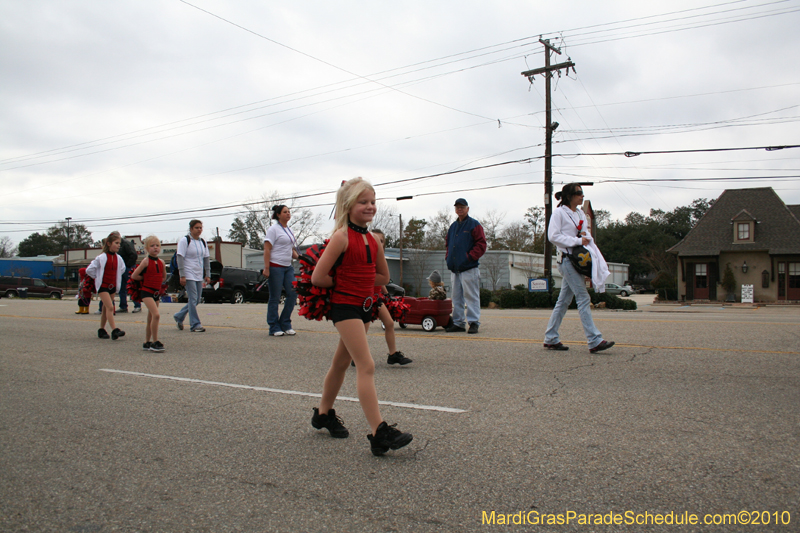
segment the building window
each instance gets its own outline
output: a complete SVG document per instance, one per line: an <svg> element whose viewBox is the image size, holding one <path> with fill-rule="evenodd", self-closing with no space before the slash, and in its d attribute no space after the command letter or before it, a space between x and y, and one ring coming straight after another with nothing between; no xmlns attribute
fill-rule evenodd
<svg viewBox="0 0 800 533"><path fill-rule="evenodd" d="M745 222L746 223L737 223L737 240L750 240L750 224Z"/></svg>
<svg viewBox="0 0 800 533"><path fill-rule="evenodd" d="M800 288L800 263L794 262L788 264L788 275L789 273L788 285L790 289L795 289Z"/></svg>
<svg viewBox="0 0 800 533"><path fill-rule="evenodd" d="M695 275L696 279L695 286L697 288L707 288L708 284L707 283L707 264L703 263L704 264L695 264Z"/></svg>

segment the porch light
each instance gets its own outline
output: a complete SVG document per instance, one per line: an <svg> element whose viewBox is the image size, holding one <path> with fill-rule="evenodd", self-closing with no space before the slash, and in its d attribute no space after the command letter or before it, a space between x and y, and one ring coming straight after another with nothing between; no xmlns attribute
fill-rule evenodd
<svg viewBox="0 0 800 533"><path fill-rule="evenodd" d="M746 261L744 261L742 267L741 266L742 273L746 273L748 271L748 267Z"/></svg>

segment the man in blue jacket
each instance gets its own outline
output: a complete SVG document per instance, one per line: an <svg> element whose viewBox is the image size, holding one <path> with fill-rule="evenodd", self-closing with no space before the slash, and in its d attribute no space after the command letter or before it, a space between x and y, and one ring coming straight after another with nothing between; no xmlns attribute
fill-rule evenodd
<svg viewBox="0 0 800 533"><path fill-rule="evenodd" d="M469 208L466 199L460 198L455 201L455 211L458 218L450 227L446 239L446 264L451 273L451 284L453 307L453 324L445 329L449 332L466 332L466 322L470 323L468 333L477 334L480 322L480 279L479 260L485 252L487 247L484 232L480 222L468 216Z"/></svg>

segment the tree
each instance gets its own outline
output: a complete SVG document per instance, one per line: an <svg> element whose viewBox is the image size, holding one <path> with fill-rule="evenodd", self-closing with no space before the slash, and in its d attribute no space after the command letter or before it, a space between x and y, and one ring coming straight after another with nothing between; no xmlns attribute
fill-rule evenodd
<svg viewBox="0 0 800 533"><path fill-rule="evenodd" d="M516 221L509 224L501 231L498 239L498 243L501 249L517 251L531 252L533 247L533 235L530 231L527 225L520 221Z"/></svg>
<svg viewBox="0 0 800 533"><path fill-rule="evenodd" d="M64 253L68 246L73 249L78 248L89 248L95 246L91 234L83 224L69 225L69 240L67 236L67 223L60 222L48 229L46 233L34 233L30 235L19 244L18 254L23 257L33 257L39 255L55 256Z"/></svg>
<svg viewBox="0 0 800 533"><path fill-rule="evenodd" d="M272 205L288 205L292 215L289 225L299 245L309 238L320 238L318 231L323 218L322 214L314 214L312 210L304 208L295 208L296 198L283 198L275 191L268 195L262 195L262 201L255 204L243 205L246 211L243 215L235 217L227 236L232 240L254 249L263 249L263 240L272 222Z"/></svg>
<svg viewBox="0 0 800 533"><path fill-rule="evenodd" d="M13 244L9 237L5 236L0 239L0 258L8 258L12 257L17 254L17 248Z"/></svg>
<svg viewBox="0 0 800 533"><path fill-rule="evenodd" d="M404 248L412 248L423 249L425 240L425 227L428 222L424 219L419 219L412 217L403 230L403 240Z"/></svg>
<svg viewBox="0 0 800 533"><path fill-rule="evenodd" d="M426 242L426 248L430 250L442 250L446 248L446 238L450 227L453 221L452 215L450 211L446 209L441 209L429 223Z"/></svg>
<svg viewBox="0 0 800 533"><path fill-rule="evenodd" d="M544 254L544 245L546 237L545 232L545 211L543 207L536 206L528 208L524 216L526 226L531 233L532 241L530 252Z"/></svg>
<svg viewBox="0 0 800 533"><path fill-rule="evenodd" d="M595 224L598 229L607 227L611 221L611 214L609 210L598 209L594 210Z"/></svg>
<svg viewBox="0 0 800 533"><path fill-rule="evenodd" d="M689 206L678 207L671 211L651 209L649 216L634 212L629 213L623 222L615 221L607 223L595 238L607 261L629 264L629 274L632 279L662 272L672 277L677 276L677 261L673 254L665 253L668 249L684 238L713 203L703 198L694 200Z"/></svg>
<svg viewBox="0 0 800 533"><path fill-rule="evenodd" d="M387 207L383 204L379 204L376 213L370 226L371 229L380 229L384 234L386 242L386 248L395 247L399 247L399 216L397 215L395 206Z"/></svg>
<svg viewBox="0 0 800 533"><path fill-rule="evenodd" d="M495 210L489 210L484 217L481 217L480 222L483 227L488 249L493 249L502 248L500 241L500 233L503 221L506 216L506 212L499 212Z"/></svg>

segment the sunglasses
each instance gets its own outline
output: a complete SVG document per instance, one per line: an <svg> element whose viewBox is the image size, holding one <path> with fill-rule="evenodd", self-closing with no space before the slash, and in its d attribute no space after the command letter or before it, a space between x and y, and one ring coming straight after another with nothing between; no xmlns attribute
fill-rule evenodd
<svg viewBox="0 0 800 533"><path fill-rule="evenodd" d="M576 191L574 194L577 196L582 196L584 195L583 191Z"/></svg>

